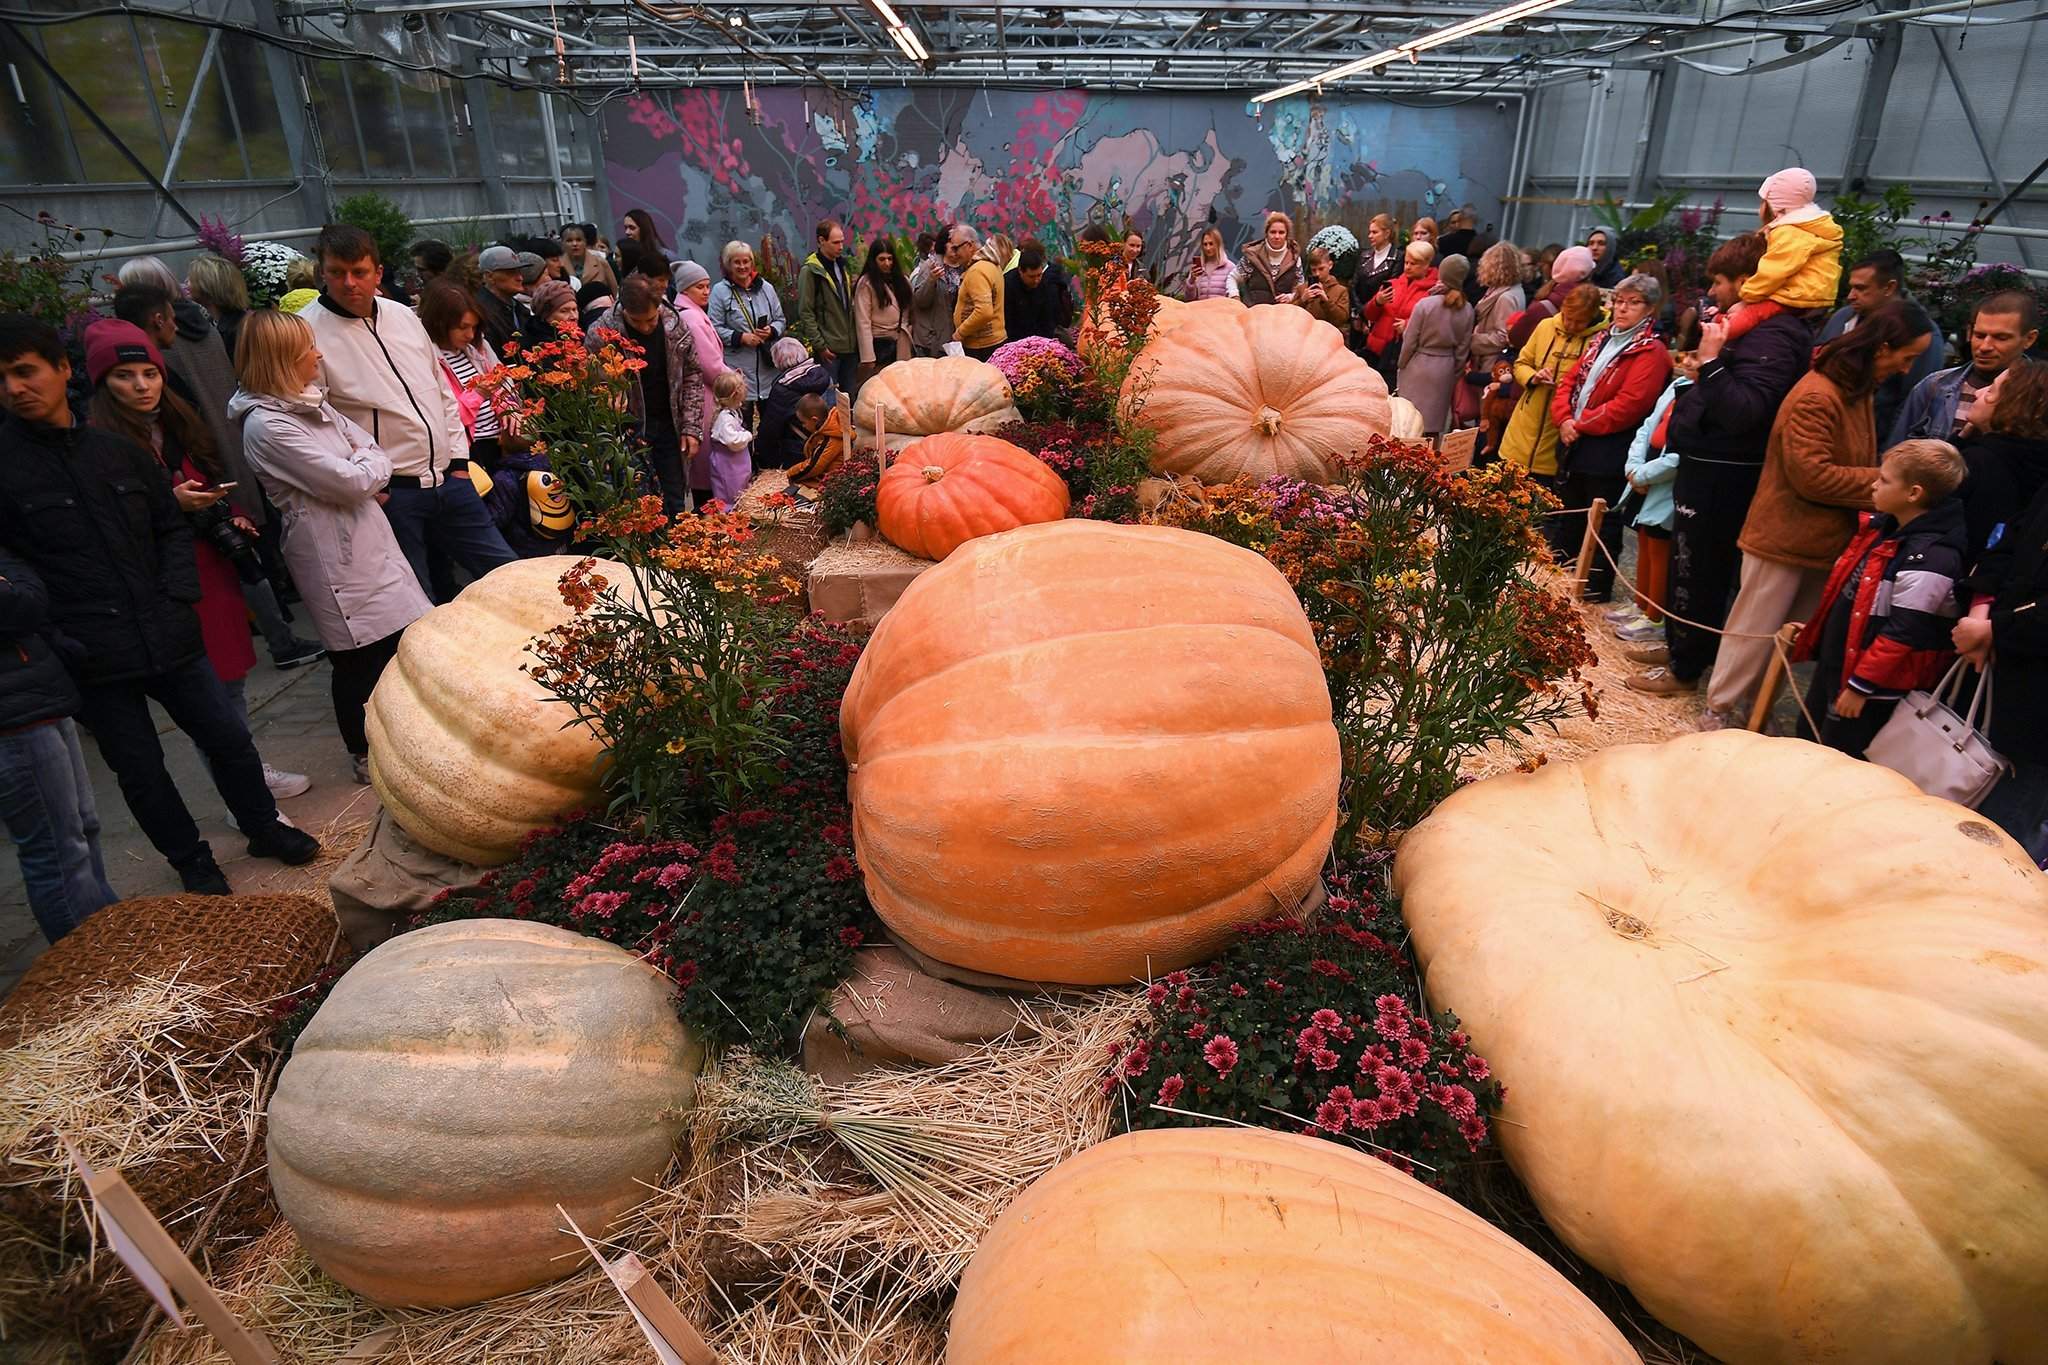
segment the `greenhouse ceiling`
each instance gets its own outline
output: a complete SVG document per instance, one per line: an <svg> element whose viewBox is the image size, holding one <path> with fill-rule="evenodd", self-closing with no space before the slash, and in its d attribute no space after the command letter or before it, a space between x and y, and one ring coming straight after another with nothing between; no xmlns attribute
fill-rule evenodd
<svg viewBox="0 0 2048 1365"><path fill-rule="evenodd" d="M962 6L947 0L865 0L806 6L728 2L713 6L632 0L601 4L546 0L283 0L276 6L289 31L403 63L568 85L593 98L622 88L813 80L846 88L929 83L1123 88L1243 89L1248 97L1316 88L1458 99L1621 67L1672 61L1735 71L1803 61L1891 22L1951 23L2001 7L2001 0L1961 0L1886 9L1832 0L1765 7L1663 0L1528 0L1508 5L1296 0L1195 9L1175 0L1126 0L1114 5Z"/></svg>

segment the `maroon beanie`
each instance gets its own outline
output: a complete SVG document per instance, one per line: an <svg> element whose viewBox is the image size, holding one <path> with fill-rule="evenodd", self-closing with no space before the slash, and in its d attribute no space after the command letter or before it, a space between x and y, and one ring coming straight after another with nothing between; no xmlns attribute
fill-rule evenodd
<svg viewBox="0 0 2048 1365"><path fill-rule="evenodd" d="M142 329L132 323L114 319L103 319L90 324L85 331L85 360L89 382L96 388L108 372L119 365L131 363L150 363L163 372L166 368L160 350Z"/></svg>

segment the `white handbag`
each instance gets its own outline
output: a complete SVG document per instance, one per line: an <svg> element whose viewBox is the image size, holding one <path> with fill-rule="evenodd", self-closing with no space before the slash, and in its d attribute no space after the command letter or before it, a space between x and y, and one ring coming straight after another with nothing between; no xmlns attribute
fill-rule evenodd
<svg viewBox="0 0 2048 1365"><path fill-rule="evenodd" d="M1974 809L2012 768L2006 759L1993 749L1977 727L1980 708L1985 732L1990 728L1992 712L1990 671L1985 671L1966 716L1958 714L1952 704L1963 681L1964 660L1958 659L1933 692L1911 690L1865 749L1865 758L1906 775L1925 793Z"/></svg>

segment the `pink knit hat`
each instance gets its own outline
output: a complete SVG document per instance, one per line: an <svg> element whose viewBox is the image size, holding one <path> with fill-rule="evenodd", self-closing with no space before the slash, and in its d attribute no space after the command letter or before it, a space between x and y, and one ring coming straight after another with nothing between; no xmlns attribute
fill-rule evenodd
<svg viewBox="0 0 2048 1365"><path fill-rule="evenodd" d="M165 367L160 350L147 334L134 324L116 319L101 319L89 325L84 333L86 368L89 382L96 387L112 368L128 363L148 363L163 371Z"/></svg>
<svg viewBox="0 0 2048 1365"><path fill-rule="evenodd" d="M1817 182L1812 173L1802 167L1790 167L1770 175L1760 186L1759 198L1779 216L1813 203L1817 193Z"/></svg>
<svg viewBox="0 0 2048 1365"><path fill-rule="evenodd" d="M1595 269L1594 258L1588 248L1575 245L1566 248L1557 255L1551 266L1551 279L1558 284L1576 284L1590 278Z"/></svg>

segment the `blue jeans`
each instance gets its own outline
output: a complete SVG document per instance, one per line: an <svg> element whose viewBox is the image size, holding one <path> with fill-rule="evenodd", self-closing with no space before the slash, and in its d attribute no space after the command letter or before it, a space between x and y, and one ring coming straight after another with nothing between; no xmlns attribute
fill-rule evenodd
<svg viewBox="0 0 2048 1365"><path fill-rule="evenodd" d="M2015 762L2015 771L2000 782L1978 807L1978 813L1995 823L2023 847L2038 866L2048 862L2048 763Z"/></svg>
<svg viewBox="0 0 2048 1365"><path fill-rule="evenodd" d="M422 587L432 600L446 601L434 593L430 550L442 553L466 570L473 580L516 558L493 520L484 501L468 478L456 475L432 488L391 486L383 509L398 543Z"/></svg>
<svg viewBox="0 0 2048 1365"><path fill-rule="evenodd" d="M64 719L0 737L0 819L15 844L32 914L47 940L54 944L94 911L120 898L107 881L99 841L100 823L74 720Z"/></svg>

